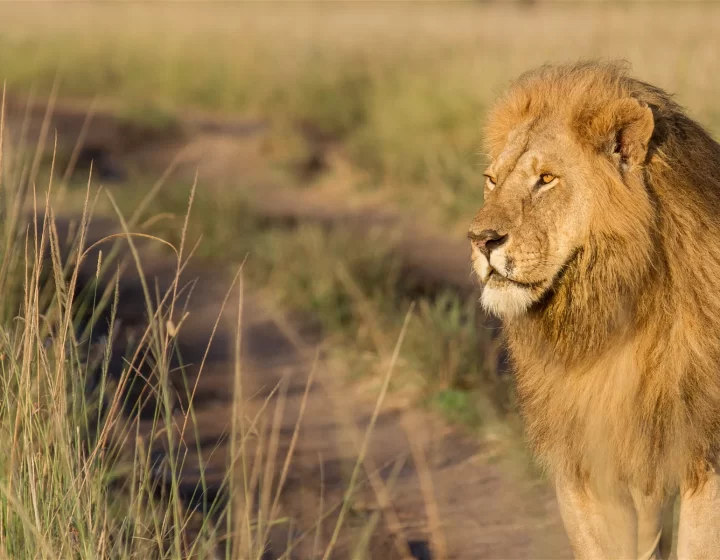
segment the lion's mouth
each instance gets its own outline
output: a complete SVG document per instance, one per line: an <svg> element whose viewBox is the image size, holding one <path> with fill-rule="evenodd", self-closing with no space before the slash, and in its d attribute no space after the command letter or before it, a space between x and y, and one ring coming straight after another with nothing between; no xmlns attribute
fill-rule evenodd
<svg viewBox="0 0 720 560"><path fill-rule="evenodd" d="M498 271L491 267L484 283L487 285L491 283L496 286L501 286L505 285L510 286L516 286L527 289L534 289L543 285L543 282L524 282L512 279L499 273Z"/></svg>
<svg viewBox="0 0 720 560"><path fill-rule="evenodd" d="M498 288L507 287L515 287L533 291L542 294L546 294L553 291L562 280L567 272L577 260L582 251L578 248L570 254L564 265L560 267L553 276L542 280L525 281L510 277L501 273L486 260L484 267L474 264L475 271L482 285ZM484 272L484 276L480 275Z"/></svg>

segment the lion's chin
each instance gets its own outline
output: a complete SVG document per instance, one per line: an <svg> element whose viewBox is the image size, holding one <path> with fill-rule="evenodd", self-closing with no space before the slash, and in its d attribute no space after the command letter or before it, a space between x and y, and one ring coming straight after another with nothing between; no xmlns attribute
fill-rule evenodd
<svg viewBox="0 0 720 560"><path fill-rule="evenodd" d="M481 298L481 303L486 311L504 320L512 319L520 316L527 312L536 301L536 290L531 286L525 286L516 282L506 280L501 277L495 278L493 274L484 287Z"/></svg>

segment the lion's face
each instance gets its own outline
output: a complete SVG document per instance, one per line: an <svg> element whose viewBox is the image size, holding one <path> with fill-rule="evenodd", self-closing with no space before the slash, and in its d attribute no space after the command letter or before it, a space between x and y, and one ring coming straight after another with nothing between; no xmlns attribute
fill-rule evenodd
<svg viewBox="0 0 720 560"><path fill-rule="evenodd" d="M559 126L549 123L541 128L520 128L511 133L503 150L495 157L486 171L485 203L472 222L469 232L474 270L483 284L482 303L488 311L506 319L522 314L550 290L560 273L583 245L593 210L593 189L601 188L586 170L595 167L587 160L590 156L570 134Z"/></svg>
<svg viewBox="0 0 720 560"><path fill-rule="evenodd" d="M469 231L474 269L484 286L481 302L488 311L506 320L521 315L546 296L563 277L561 273L589 244L590 237L604 240L606 266L635 267L639 256L633 254L648 236L647 224L652 211L642 171L654 127L653 112L647 104L631 97L622 97L594 105L583 104L584 110L568 111L555 90L541 87L547 83L541 81L519 97L522 102L500 104L491 114L487 135L491 161L486 173L484 205L472 222ZM568 95L584 89L575 87L568 90ZM533 105L532 100L538 98L547 102Z"/></svg>

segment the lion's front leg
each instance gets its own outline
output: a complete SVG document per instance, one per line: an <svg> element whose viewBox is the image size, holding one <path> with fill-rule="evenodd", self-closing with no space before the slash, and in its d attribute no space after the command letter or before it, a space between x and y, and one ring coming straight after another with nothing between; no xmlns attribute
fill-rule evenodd
<svg viewBox="0 0 720 560"><path fill-rule="evenodd" d="M638 559L647 560L659 558L658 547L662 526L663 502L659 499L653 499L630 491L627 487L620 485L601 498L588 488L564 479L557 479L556 488L560 511L576 559L604 560L609 559Z"/></svg>
<svg viewBox="0 0 720 560"><path fill-rule="evenodd" d="M631 495L626 490L610 499L600 500L591 490L572 481L557 479L556 488L560 511L575 557L582 560L629 559L635 559L637 551L637 518Z"/></svg>
<svg viewBox="0 0 720 560"><path fill-rule="evenodd" d="M712 472L704 485L694 490L687 490L681 495L680 512L678 531L677 555L679 560L685 560L716 559L720 558L720 475Z"/></svg>
<svg viewBox="0 0 720 560"><path fill-rule="evenodd" d="M634 488L630 488L637 518L637 560L665 560L669 559L672 543L672 517L675 495L662 496L646 495Z"/></svg>

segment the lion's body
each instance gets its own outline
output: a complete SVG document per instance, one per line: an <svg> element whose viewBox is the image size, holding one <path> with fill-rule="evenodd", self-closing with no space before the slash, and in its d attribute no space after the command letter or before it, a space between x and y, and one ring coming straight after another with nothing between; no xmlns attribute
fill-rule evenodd
<svg viewBox="0 0 720 560"><path fill-rule="evenodd" d="M534 260L538 262L561 261L543 292L525 312L507 317L505 327L517 375L517 388L531 446L547 467L562 479L602 494L620 486L638 489L645 495L667 496L678 489L692 493L703 486L720 450L720 146L664 93L654 87L626 76L619 65L586 63L559 67L546 67L521 77L492 112L487 134L490 156L502 162L515 130L553 127L542 138L571 137L582 157L576 164L584 169L572 172L577 185L591 184L586 193L564 199L551 215L537 195L517 210L524 218L514 218L510 239L542 239L565 234L557 227L574 209L587 218L574 246ZM652 110L648 143L637 142L643 158L629 166L611 168L613 160L604 149L597 149L617 119L618 141L627 122L642 122L641 106ZM505 261L524 262L522 256L542 251L536 247L526 250L517 243L509 246ZM625 118L619 109L604 115L605 107L630 99L638 101L631 118ZM477 229L501 227L491 217L478 215ZM536 204L542 219L526 217L527 206ZM515 279L531 278L529 272L515 270ZM521 143L527 150L535 137L530 134ZM487 297L493 306L500 296ZM576 153L563 149L569 159ZM510 294L498 288L492 293Z"/></svg>

